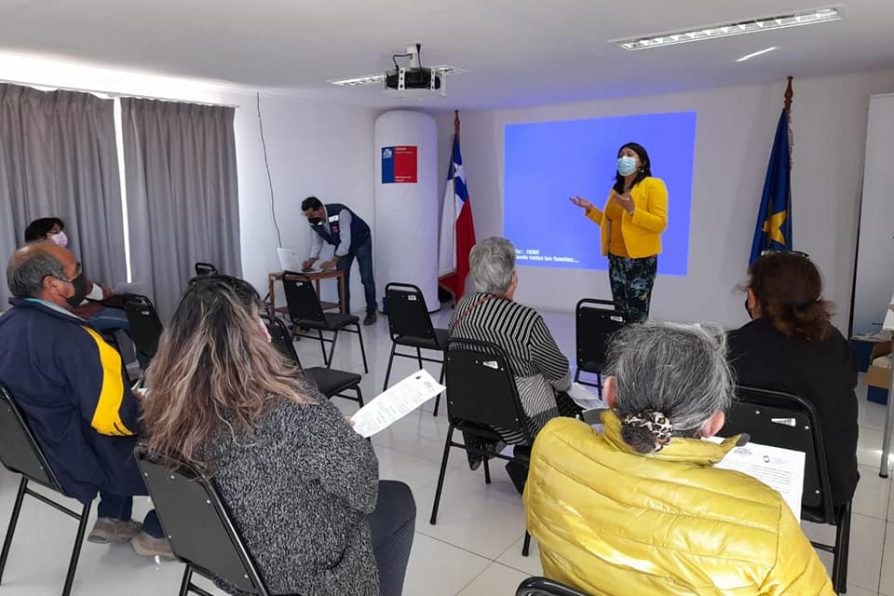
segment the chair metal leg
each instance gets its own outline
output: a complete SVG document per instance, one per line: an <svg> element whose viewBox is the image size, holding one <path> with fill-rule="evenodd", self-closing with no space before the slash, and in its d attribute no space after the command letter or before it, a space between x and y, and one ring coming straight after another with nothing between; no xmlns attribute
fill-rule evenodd
<svg viewBox="0 0 894 596"><path fill-rule="evenodd" d="M179 596L188 596L189 592L189 588L191 581L192 574L192 570L191 566L187 563L184 573L179 593Z"/></svg>
<svg viewBox="0 0 894 596"><path fill-rule="evenodd" d="M358 401L361 408L364 406L364 402L361 389L359 384L353 389L355 389L357 396L357 401Z"/></svg>
<svg viewBox="0 0 894 596"><path fill-rule="evenodd" d="M579 367L577 367L575 371L574 380L574 382L578 382L580 381L580 377L581 371Z"/></svg>
<svg viewBox="0 0 894 596"><path fill-rule="evenodd" d="M832 570L832 580L834 590L838 593L845 593L847 585L847 572L849 549L850 526L851 522L851 503L842 506L841 512L838 517L837 522L834 556Z"/></svg>
<svg viewBox="0 0 894 596"><path fill-rule="evenodd" d="M20 483L12 513L0 557L0 583L2 583L2 577L8 557L13 537L17 524L18 519L28 482L27 478L22 477Z"/></svg>
<svg viewBox="0 0 894 596"><path fill-rule="evenodd" d="M322 354L324 359L324 365L328 366L327 353L326 354L325 342L322 330L318 329L319 340Z"/></svg>
<svg viewBox="0 0 894 596"><path fill-rule="evenodd" d="M417 347L416 349L417 355L417 359L419 366L420 370L424 370L424 366L421 353L421 349Z"/></svg>
<svg viewBox="0 0 894 596"><path fill-rule="evenodd" d="M326 368L331 368L335 348L339 332L338 330L334 330L333 335L332 342L329 354L329 358L326 364Z"/></svg>
<svg viewBox="0 0 894 596"><path fill-rule="evenodd" d="M531 537L528 531L526 530L523 544L522 555L525 557L529 556L530 548Z"/></svg>
<svg viewBox="0 0 894 596"><path fill-rule="evenodd" d="M367 361L360 323L359 325L359 321L356 325L358 337L360 345L362 358L364 366L364 370L367 375L369 371L367 364Z"/></svg>
<svg viewBox="0 0 894 596"><path fill-rule="evenodd" d="M436 398L436 402L434 407L433 414L434 417L437 417L438 413L439 405L441 397L441 394L437 394L439 395Z"/></svg>
<svg viewBox="0 0 894 596"><path fill-rule="evenodd" d="M90 510L92 505L92 501L84 506L80 517L79 524L64 586L61 596L69 596L73 584L79 558L89 518Z"/></svg>
<svg viewBox="0 0 894 596"><path fill-rule="evenodd" d="M430 525L436 525L437 513L441 496L451 444L454 430L454 427L451 423L448 433L443 454L439 476L430 521Z"/></svg>
<svg viewBox="0 0 894 596"><path fill-rule="evenodd" d="M396 343L392 342L392 346L391 350L384 383L383 387L383 391L387 390L388 385L393 364L396 348Z"/></svg>
<svg viewBox="0 0 894 596"><path fill-rule="evenodd" d="M484 459L484 484L490 484L490 467L487 462L487 456L485 456Z"/></svg>
<svg viewBox="0 0 894 596"><path fill-rule="evenodd" d="M602 399L602 391L603 385L602 380L601 373L596 373L597 381L597 393L599 398Z"/></svg>

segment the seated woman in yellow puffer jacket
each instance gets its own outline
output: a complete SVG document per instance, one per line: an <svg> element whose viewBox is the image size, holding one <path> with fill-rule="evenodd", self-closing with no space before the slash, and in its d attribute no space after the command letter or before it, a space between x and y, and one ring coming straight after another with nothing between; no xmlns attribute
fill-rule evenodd
<svg viewBox="0 0 894 596"><path fill-rule="evenodd" d="M828 575L787 505L775 491L745 474L712 467L744 437L735 436L718 444L704 440L722 429L734 389L721 330L703 326L647 323L628 326L613 339L604 394L611 409L602 415L603 433L576 419L558 418L548 423L535 440L524 498L529 532L539 541L544 575L592 594L641 595L650 594L834 594Z"/></svg>

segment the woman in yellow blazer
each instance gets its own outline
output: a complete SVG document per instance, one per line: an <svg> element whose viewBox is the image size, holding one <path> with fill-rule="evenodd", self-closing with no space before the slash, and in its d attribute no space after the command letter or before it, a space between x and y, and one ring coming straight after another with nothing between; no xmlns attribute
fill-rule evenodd
<svg viewBox="0 0 894 596"><path fill-rule="evenodd" d="M661 179L652 177L650 160L646 149L637 143L627 143L619 149L616 182L611 190L604 210L600 210L585 198L578 196L571 197L572 203L585 209L585 215L601 227L601 246L603 255L608 256L611 288L616 308L624 313L628 322L641 322L648 317L652 291L657 270L657 256L661 251L661 234L667 226L667 188Z"/></svg>
<svg viewBox="0 0 894 596"><path fill-rule="evenodd" d="M706 440L722 428L734 391L721 328L651 322L627 326L613 337L604 394L611 409L603 412L601 433L579 420L558 417L548 423L535 440L524 496L527 528L539 543L544 575L594 595L724 594L729 595L831 595L835 593L822 563L779 493L748 475L714 467L745 436L735 436L718 443Z"/></svg>

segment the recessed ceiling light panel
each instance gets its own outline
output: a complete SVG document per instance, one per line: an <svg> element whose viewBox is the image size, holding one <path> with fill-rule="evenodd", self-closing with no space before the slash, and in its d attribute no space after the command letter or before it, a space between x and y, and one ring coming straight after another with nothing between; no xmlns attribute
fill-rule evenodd
<svg viewBox="0 0 894 596"><path fill-rule="evenodd" d="M842 10L839 6L817 9L730 23L709 26L701 28L612 41L627 51L640 50L705 40L760 32L793 27L826 23L837 21L843 18Z"/></svg>

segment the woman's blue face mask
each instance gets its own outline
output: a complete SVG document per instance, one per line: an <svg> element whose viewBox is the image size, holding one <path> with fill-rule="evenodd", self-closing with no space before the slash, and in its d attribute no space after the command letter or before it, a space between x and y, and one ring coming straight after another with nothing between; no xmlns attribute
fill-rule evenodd
<svg viewBox="0 0 894 596"><path fill-rule="evenodd" d="M623 176L628 176L636 171L636 158L628 156L623 156L618 159L617 168L619 174Z"/></svg>

